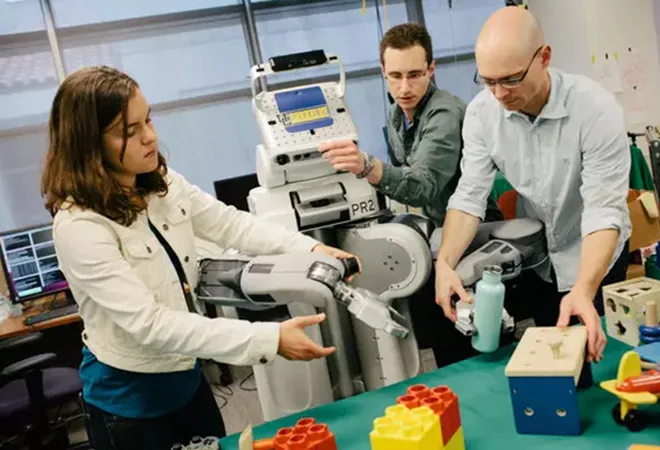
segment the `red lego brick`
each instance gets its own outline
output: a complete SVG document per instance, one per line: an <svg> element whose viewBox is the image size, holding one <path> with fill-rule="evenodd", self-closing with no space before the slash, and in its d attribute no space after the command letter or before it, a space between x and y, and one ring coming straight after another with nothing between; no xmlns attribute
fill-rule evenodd
<svg viewBox="0 0 660 450"><path fill-rule="evenodd" d="M447 386L440 386L432 389L432 393L443 401L444 405L444 410L440 414L440 421L444 445L446 445L460 427L461 423L459 404L458 398L454 392Z"/></svg>
<svg viewBox="0 0 660 450"><path fill-rule="evenodd" d="M424 385L415 385L408 388L407 395L398 398L396 403L405 405L407 408L412 409L419 406L427 406L438 415L440 422L443 439L443 445L447 444L461 426L460 412L458 398L454 392L447 386L441 386L431 389Z"/></svg>
<svg viewBox="0 0 660 450"><path fill-rule="evenodd" d="M278 431L273 440L273 446L274 450L337 450L334 434L330 432L326 424L317 424L314 418L305 418L298 421L294 427L283 428Z"/></svg>
<svg viewBox="0 0 660 450"><path fill-rule="evenodd" d="M408 394L413 396L421 400L430 396L431 396L431 392L428 387L424 385L418 384L419 385L414 385L409 387L407 391Z"/></svg>

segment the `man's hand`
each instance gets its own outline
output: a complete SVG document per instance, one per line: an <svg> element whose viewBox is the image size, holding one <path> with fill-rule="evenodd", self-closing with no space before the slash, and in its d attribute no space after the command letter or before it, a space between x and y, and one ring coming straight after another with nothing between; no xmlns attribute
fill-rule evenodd
<svg viewBox="0 0 660 450"><path fill-rule="evenodd" d="M321 323L325 318L325 314L320 314L313 316L308 316L296 317L280 323L280 337L278 349L278 354L289 360L302 360L306 361L326 357L335 352L335 347L325 348L319 345L305 334L304 328Z"/></svg>
<svg viewBox="0 0 660 450"><path fill-rule="evenodd" d="M445 261L438 259L436 270L435 290L436 292L436 303L443 308L445 316L453 322L457 321L456 311L454 306L451 302L451 297L456 293L463 301L471 302L472 300L464 288L460 279L457 274Z"/></svg>
<svg viewBox="0 0 660 450"><path fill-rule="evenodd" d="M557 324L558 327L568 327L570 322L571 316L576 315L584 325L587 331L588 341L588 349L587 362L599 362L602 358L607 339L602 327L601 320L593 302L593 297L584 292L574 288L561 301L559 318Z"/></svg>
<svg viewBox="0 0 660 450"><path fill-rule="evenodd" d="M347 140L335 141L326 142L320 145L319 150L322 154L324 158L328 160L336 170L347 171L356 175L363 171L365 167L364 155L360 151L354 141Z"/></svg>

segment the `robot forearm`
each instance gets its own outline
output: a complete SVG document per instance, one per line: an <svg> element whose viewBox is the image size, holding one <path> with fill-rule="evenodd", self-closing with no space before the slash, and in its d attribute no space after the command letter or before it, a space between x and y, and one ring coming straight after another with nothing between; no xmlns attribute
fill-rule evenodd
<svg viewBox="0 0 660 450"><path fill-rule="evenodd" d="M267 256L259 256L254 258L228 257L223 259L203 260L200 264L199 283L197 289L197 295L200 300L218 305L257 310L269 309L275 306L296 301L306 303L318 308L323 308L329 301L338 301L346 306L349 312L369 326L400 338L407 337L409 330L401 316L373 293L360 288L354 288L342 280L358 271L357 262L353 260L341 260L317 253L302 253Z"/></svg>

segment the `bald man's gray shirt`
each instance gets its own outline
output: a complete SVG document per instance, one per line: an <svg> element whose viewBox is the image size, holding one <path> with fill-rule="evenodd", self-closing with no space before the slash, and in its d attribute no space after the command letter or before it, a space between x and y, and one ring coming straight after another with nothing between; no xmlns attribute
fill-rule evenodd
<svg viewBox="0 0 660 450"><path fill-rule="evenodd" d="M619 256L632 230L627 205L630 165L630 155L623 112L613 96L597 83L589 78L550 69L551 91L548 103L533 122L522 113L506 111L488 90L483 90L468 106L463 128L464 156L461 164L462 174L455 192L449 201L448 208L461 210L475 216L483 217L487 200L498 168L519 194L517 208L518 216L538 218L544 223L550 259L557 276L558 291L569 291L577 279L582 237L599 230L616 229L620 231L615 253L610 268ZM542 277L549 281L550 266L536 269Z"/></svg>

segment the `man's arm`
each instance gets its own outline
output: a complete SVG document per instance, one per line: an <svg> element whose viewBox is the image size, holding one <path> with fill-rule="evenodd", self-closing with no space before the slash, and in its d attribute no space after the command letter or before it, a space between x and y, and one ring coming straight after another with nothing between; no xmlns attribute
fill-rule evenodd
<svg viewBox="0 0 660 450"><path fill-rule="evenodd" d="M442 232L442 240L437 259L435 288L436 292L436 303L442 307L446 317L453 321L456 321L456 312L451 302L451 296L456 293L463 301L469 301L469 297L454 269L467 247L474 238L480 221L484 218L488 199L496 173L495 167L483 137L482 126L477 115L481 104L477 100L468 105L463 128L463 139L465 143L461 165L461 176L457 188L448 203L448 210Z"/></svg>
<svg viewBox="0 0 660 450"><path fill-rule="evenodd" d="M581 194L584 204L581 227L583 239L578 277L574 288L584 292L593 300L612 260L620 232L628 227L628 217L627 196L629 188L630 157L623 114L619 106L613 102L600 109L586 125L582 145L583 162Z"/></svg>
<svg viewBox="0 0 660 450"><path fill-rule="evenodd" d="M577 280L571 291L562 299L557 326L564 327L569 325L571 316L578 316L585 326L588 338L588 349L587 361L600 361L607 340L601 325L601 320L593 303L599 286L611 263L618 238L620 233L628 234L630 225L628 217L627 196L629 183L630 159L624 118L620 107L612 97L611 101L596 105L591 119L585 123L582 136L582 183L580 190L584 205L581 224L582 240L581 256Z"/></svg>
<svg viewBox="0 0 660 450"><path fill-rule="evenodd" d="M377 186L382 193L396 201L414 207L421 207L433 205L437 200L439 195L455 175L458 169L461 150L461 118L456 110L451 110L446 108L433 111L421 126L423 127L419 144L414 156L415 162L410 166L397 167L379 160L374 170L367 178L369 182Z"/></svg>
<svg viewBox="0 0 660 450"><path fill-rule="evenodd" d="M448 210L442 230L442 242L437 254L437 265L445 263L451 268L454 269L460 260L465 251L476 235L477 229L481 221L478 217L457 209Z"/></svg>
<svg viewBox="0 0 660 450"><path fill-rule="evenodd" d="M421 207L434 204L438 196L454 176L458 168L461 149L461 122L457 112L446 108L434 111L423 126L421 142L416 152L414 165L407 167L395 167L375 158L373 170L365 177L367 181L378 188L382 193L396 201L414 207ZM337 170L345 170L357 175L365 169L364 156L353 141L331 141L323 144L318 148Z"/></svg>
<svg viewBox="0 0 660 450"><path fill-rule="evenodd" d="M609 229L597 231L583 238L581 252L581 256L577 282L574 287L574 290L581 292L584 296L594 300L601 282L605 276L615 250L619 234L618 230Z"/></svg>

